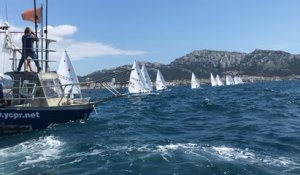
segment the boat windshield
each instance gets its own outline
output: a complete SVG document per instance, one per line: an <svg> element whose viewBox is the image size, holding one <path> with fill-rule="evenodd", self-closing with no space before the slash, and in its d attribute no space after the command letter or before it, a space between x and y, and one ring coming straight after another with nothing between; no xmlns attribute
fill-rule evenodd
<svg viewBox="0 0 300 175"><path fill-rule="evenodd" d="M62 90L58 79L45 79L47 80L42 80L41 83L43 87L45 95L48 98L56 98L61 97L63 96L63 92Z"/></svg>

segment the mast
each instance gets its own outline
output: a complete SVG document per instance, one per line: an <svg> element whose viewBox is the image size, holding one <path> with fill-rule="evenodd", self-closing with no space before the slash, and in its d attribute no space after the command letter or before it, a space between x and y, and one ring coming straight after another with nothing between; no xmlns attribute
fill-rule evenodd
<svg viewBox="0 0 300 175"><path fill-rule="evenodd" d="M34 15L35 19L34 17L35 23L35 33L37 37L37 26L38 28L37 23L37 17L38 19L36 8L36 0L34 0ZM34 42L36 43L36 54L37 52L36 57L37 55L37 61L38 59L38 42Z"/></svg>
<svg viewBox="0 0 300 175"><path fill-rule="evenodd" d="M45 68L45 72L48 72L48 66L49 68L48 62L49 52L48 48L49 49L48 33L48 0L46 0L46 22L45 26L46 25L45 33L46 37L45 35L46 39L46 50L45 65L46 63Z"/></svg>
<svg viewBox="0 0 300 175"><path fill-rule="evenodd" d="M43 29L44 25L43 14L43 6L41 3L41 20L40 18L41 22L41 33L40 31L41 37L41 60L44 60L44 36ZM42 61L41 64L42 70L44 65Z"/></svg>

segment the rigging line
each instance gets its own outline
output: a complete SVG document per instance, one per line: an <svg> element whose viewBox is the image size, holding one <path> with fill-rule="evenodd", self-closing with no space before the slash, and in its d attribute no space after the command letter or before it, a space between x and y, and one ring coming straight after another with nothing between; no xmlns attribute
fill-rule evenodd
<svg viewBox="0 0 300 175"><path fill-rule="evenodd" d="M95 81L94 82L98 83L102 81L108 80L113 77L116 76L117 77L124 74L124 73L131 72L132 69L125 69L127 70L120 71L120 72L109 75L106 76L102 78Z"/></svg>
<svg viewBox="0 0 300 175"><path fill-rule="evenodd" d="M5 61L6 57L5 59L5 53L3 51L3 59L4 57L3 62L3 69L2 67L3 74L5 72L4 67L5 69Z"/></svg>

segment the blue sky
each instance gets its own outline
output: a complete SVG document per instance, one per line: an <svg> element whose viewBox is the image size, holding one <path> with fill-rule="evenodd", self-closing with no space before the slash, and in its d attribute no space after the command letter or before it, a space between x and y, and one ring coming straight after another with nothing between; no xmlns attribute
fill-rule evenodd
<svg viewBox="0 0 300 175"><path fill-rule="evenodd" d="M282 50L296 54L300 54L300 1L296 0L192 0L185 1L179 0L64 0L49 0L49 23L53 28L53 35L58 41L56 46L58 53L53 57L59 57L64 49L68 51L78 75L85 75L94 71L118 66L126 64L132 64L133 60L156 62L168 64L175 59L196 50L206 49L250 52L257 48L262 49ZM32 0L7 0L9 23L17 29L22 29L27 26L33 27L33 23L22 21L21 14L24 10L33 8ZM3 22L6 18L4 0L0 0L0 18ZM38 5L46 0L37 0Z"/></svg>

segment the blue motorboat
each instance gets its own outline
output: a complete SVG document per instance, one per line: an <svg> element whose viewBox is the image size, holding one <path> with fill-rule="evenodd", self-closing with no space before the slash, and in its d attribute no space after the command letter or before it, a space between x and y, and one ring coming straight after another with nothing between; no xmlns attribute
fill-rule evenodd
<svg viewBox="0 0 300 175"><path fill-rule="evenodd" d="M87 119L97 103L92 101L88 98L81 96L75 99L73 95L65 92L65 89L80 85L79 83L71 84L62 84L59 79L57 72L49 70L49 65L50 59L48 59L50 50L48 45L54 41L47 38L47 26L46 24L45 38L41 37L37 38L42 43L46 43L46 48L38 48L37 44L35 49L41 57L38 60L42 65L37 72L28 72L26 68L27 64L24 64L24 70L20 71L16 68L19 61L17 57L18 52L22 52L22 49L14 48L12 42L8 44L8 48L13 54L13 58L10 58L12 62L12 71L4 73L12 78L12 85L7 92L4 98L0 97L0 134L7 134L39 130L46 128L52 124L61 123L65 123L71 121L75 121ZM0 26L0 33L8 33L9 25Z"/></svg>
<svg viewBox="0 0 300 175"><path fill-rule="evenodd" d="M83 98L73 99L71 98L63 92L63 87L60 83L58 76L56 72L45 72L41 73L33 72L9 72L5 74L12 77L13 81L13 86L10 92L11 97L5 99L4 103L0 109L0 134L6 134L30 131L43 129L54 123L63 123L67 122L87 119L97 102L92 102Z"/></svg>

